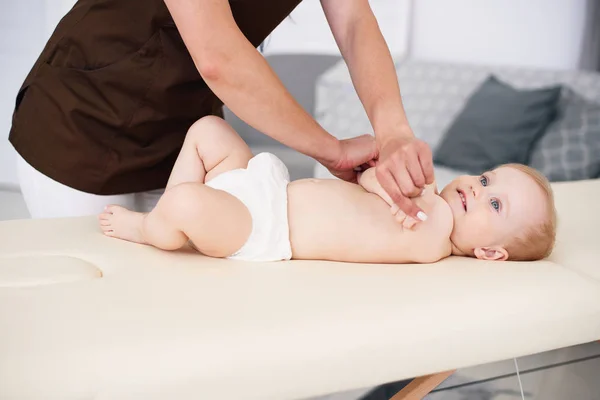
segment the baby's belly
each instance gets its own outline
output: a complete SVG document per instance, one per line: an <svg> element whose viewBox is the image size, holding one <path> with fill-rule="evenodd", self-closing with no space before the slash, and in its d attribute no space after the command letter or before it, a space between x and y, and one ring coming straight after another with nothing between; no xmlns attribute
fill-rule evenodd
<svg viewBox="0 0 600 400"><path fill-rule="evenodd" d="M378 196L367 192L360 186L337 180L320 180L307 179L292 182L288 187L288 210L293 259L318 259L355 262L401 262L404 254L408 261L408 254L402 245L402 228L391 215L389 206Z"/></svg>

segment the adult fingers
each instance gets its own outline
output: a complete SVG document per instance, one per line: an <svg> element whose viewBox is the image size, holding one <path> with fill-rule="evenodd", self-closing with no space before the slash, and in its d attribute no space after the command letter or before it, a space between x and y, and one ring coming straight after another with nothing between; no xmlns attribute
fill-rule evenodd
<svg viewBox="0 0 600 400"><path fill-rule="evenodd" d="M358 182L357 177L357 171L353 170L347 170L343 171L335 170L330 170L331 173L336 177L342 180L353 183L357 183Z"/></svg>
<svg viewBox="0 0 600 400"><path fill-rule="evenodd" d="M417 151L408 151L405 156L405 160L406 166L413 183L417 188L423 188L425 185L425 178L424 173L422 169Z"/></svg>
<svg viewBox="0 0 600 400"><path fill-rule="evenodd" d="M392 200L394 204L397 204L398 200L404 197L401 190L389 169L384 165L379 165L376 169L376 175L377 179L381 186L384 190L389 196Z"/></svg>
<svg viewBox="0 0 600 400"><path fill-rule="evenodd" d="M415 221L418 220L423 221L427 220L427 216L422 209L415 204L414 201L407 197L403 197L395 202L401 210L405 213L407 217L412 217Z"/></svg>
<svg viewBox="0 0 600 400"><path fill-rule="evenodd" d="M426 214L409 198L402 194L402 192L398 186L396 181L389 170L383 166L376 169L376 175L379 182L382 187L388 194L392 200L403 213L414 218L423 221L427 219Z"/></svg>
<svg viewBox="0 0 600 400"><path fill-rule="evenodd" d="M378 148L374 136L367 134L361 135L357 141L360 145L362 156L361 164L366 164L368 163L378 156Z"/></svg>
<svg viewBox="0 0 600 400"><path fill-rule="evenodd" d="M407 197L414 197L419 195L421 191L421 188L416 187L406 165L402 163L397 163L391 171L394 178L401 190L403 195Z"/></svg>
<svg viewBox="0 0 600 400"><path fill-rule="evenodd" d="M432 153L429 145L424 142L420 142L418 150L418 157L419 161L425 180L425 184L432 184L434 181L434 169L433 164Z"/></svg>

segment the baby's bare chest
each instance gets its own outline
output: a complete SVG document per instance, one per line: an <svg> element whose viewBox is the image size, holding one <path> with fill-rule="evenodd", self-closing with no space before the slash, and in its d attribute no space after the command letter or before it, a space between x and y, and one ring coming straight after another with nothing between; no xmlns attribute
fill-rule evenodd
<svg viewBox="0 0 600 400"><path fill-rule="evenodd" d="M366 229L378 229L396 226L392 223L390 208L379 196L366 192L358 185L336 180L303 180L293 182L288 189L288 214L295 219L307 219L311 222L319 221L324 224L328 223L332 225L351 227L361 226Z"/></svg>
<svg viewBox="0 0 600 400"><path fill-rule="evenodd" d="M325 254L332 259L344 261L365 262L401 262L407 254L408 245L404 239L405 233L401 225L395 221L387 204L376 195L366 192L359 186L337 181L327 182L318 181L314 182L307 181L290 187L288 191L288 210L290 231L293 247L301 254L315 254L321 257Z"/></svg>

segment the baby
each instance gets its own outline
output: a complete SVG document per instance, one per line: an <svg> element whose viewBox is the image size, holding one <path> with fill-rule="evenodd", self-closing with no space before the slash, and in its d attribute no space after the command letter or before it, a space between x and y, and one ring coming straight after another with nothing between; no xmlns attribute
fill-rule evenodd
<svg viewBox="0 0 600 400"><path fill-rule="evenodd" d="M294 259L310 259L370 263L431 263L451 255L467 256L490 260L534 260L546 257L553 247L555 234L555 213L552 192L546 179L534 170L522 165L506 165L479 176L461 176L453 181L438 195L435 187L429 187L415 201L429 215L427 220L416 224L395 207L376 179L374 167L359 175L359 185L335 179L302 179L290 183L287 169L279 159L266 152L254 157L246 144L225 121L217 117L204 117L190 128L163 195L154 209L147 214L133 212L119 206L108 206L98 219L105 235L174 251L188 244L206 256L255 261L272 261Z"/></svg>

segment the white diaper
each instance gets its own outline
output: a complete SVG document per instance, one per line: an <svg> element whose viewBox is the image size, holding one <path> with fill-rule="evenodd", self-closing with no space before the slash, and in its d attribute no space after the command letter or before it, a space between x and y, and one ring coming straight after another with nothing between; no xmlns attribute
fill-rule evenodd
<svg viewBox="0 0 600 400"><path fill-rule="evenodd" d="M219 175L206 183L207 186L227 192L239 199L248 209L252 218L252 231L246 243L236 253L226 258L248 261L270 261L289 260L292 255L289 233L287 206L287 187L290 181L288 169L281 160L271 153L260 153L250 160L246 169L238 169L226 172Z"/></svg>

